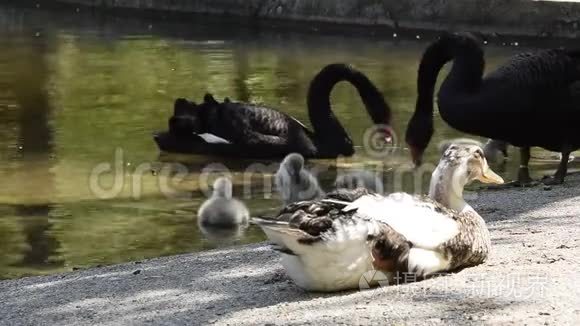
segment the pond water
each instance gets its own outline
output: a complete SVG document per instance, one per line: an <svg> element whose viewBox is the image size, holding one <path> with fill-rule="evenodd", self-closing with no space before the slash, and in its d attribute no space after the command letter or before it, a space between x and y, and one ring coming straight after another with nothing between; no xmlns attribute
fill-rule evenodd
<svg viewBox="0 0 580 326"><path fill-rule="evenodd" d="M196 212L205 195L209 178L199 172L211 163L221 163L229 169L235 182L235 193L247 203L254 216L271 213L281 206L279 199L268 192L269 175L243 173L254 161L209 157L160 154L151 136L154 131L165 129L174 98L181 97L199 100L207 90L221 97L264 103L284 111L307 123L305 97L309 81L320 68L331 62L348 62L365 72L384 94L394 111L394 128L402 136L414 106L416 69L421 52L430 38L418 40L412 35L373 37L326 35L265 28L244 28L221 21L172 22L141 19L106 18L82 13L57 13L0 6L0 196L0 279L43 274L173 254L193 252L223 246L262 241L265 236L253 226L235 239L227 240L206 235L197 228ZM410 163L405 149L396 150L384 162L366 154L362 147L364 130L371 124L353 87L339 84L332 95L333 109L351 134L358 148L355 157L338 160L316 160L308 163L319 170L322 184L328 187L340 169L363 167L386 173L387 190L395 189L393 171L409 171ZM436 164L438 155L435 144L443 139L464 136L444 125L437 115L435 138L425 160ZM500 45L487 48L488 66L492 67L521 48ZM510 149L511 159L499 172L509 179L517 166L517 150ZM537 177L554 169L557 164L536 162L533 171ZM411 178L403 177L402 190L424 191L426 179L416 188ZM184 167L190 172L185 176L176 175ZM117 172L98 174L110 166Z"/></svg>

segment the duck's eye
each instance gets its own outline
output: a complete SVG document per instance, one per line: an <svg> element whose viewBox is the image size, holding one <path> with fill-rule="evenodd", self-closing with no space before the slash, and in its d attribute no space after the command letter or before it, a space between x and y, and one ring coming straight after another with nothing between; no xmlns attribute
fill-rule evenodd
<svg viewBox="0 0 580 326"><path fill-rule="evenodd" d="M475 152L476 156L483 157L484 157L484 154L482 150L481 149L477 149Z"/></svg>

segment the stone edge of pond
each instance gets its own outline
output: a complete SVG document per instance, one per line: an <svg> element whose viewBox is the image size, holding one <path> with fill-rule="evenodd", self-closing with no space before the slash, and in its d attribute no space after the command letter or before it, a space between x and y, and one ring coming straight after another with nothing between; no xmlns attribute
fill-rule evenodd
<svg viewBox="0 0 580 326"><path fill-rule="evenodd" d="M560 1L515 0L509 1L481 0L470 0L464 1L442 0L434 2L430 0L386 1L351 0L224 0L220 1L206 0L159 0L153 1L131 0L120 1L102 0L56 0L55 3L77 6L86 6L106 10L116 9L188 14L220 15L279 21L291 21L380 27L397 29L402 28L435 30L460 29L476 30L482 33L493 34L520 35L542 37L556 37L573 38L580 37L580 3Z"/></svg>

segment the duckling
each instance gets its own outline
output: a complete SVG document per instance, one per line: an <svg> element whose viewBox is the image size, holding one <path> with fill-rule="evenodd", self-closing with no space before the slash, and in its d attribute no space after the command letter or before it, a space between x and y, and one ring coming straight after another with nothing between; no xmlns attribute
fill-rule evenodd
<svg viewBox="0 0 580 326"><path fill-rule="evenodd" d="M438 148L441 154L444 154L448 147L453 144L457 144L474 145L482 148L487 161L492 164L499 164L504 163L508 156L507 150L508 146L506 142L498 140L490 139L484 144L477 140L469 138L457 138L443 141L438 144Z"/></svg>
<svg viewBox="0 0 580 326"><path fill-rule="evenodd" d="M391 285L397 275L414 275L413 282L437 273L455 270L484 263L490 250L490 236L483 219L462 197L464 186L475 179L485 183L503 183L503 179L490 169L481 148L473 145L453 145L447 149L432 175L429 196L415 196L404 193L396 193L385 196L370 193L363 189L350 190L340 189L320 200L306 201L288 205L273 219L253 219L263 230L282 256L282 263L288 275L299 286L310 291L335 291L358 288L362 277L368 272L382 272ZM369 286L376 285L377 281L373 279Z"/></svg>
<svg viewBox="0 0 580 326"><path fill-rule="evenodd" d="M316 178L311 173L304 169L304 160L303 156L297 153L291 153L284 158L276 174L275 179L276 187L280 194L285 205L299 201L310 200L321 197L323 193Z"/></svg>
<svg viewBox="0 0 580 326"><path fill-rule="evenodd" d="M205 227L230 228L234 228L240 225L248 224L249 216L249 212L246 206L239 200L233 198L232 183L230 179L225 177L219 177L213 184L213 195L201 205L198 211L198 223L201 229Z"/></svg>
<svg viewBox="0 0 580 326"><path fill-rule="evenodd" d="M336 180L334 184L336 188L353 189L360 188L364 188L369 190L373 192L382 194L384 190L383 182L376 174L369 171L363 170L355 170L339 175Z"/></svg>

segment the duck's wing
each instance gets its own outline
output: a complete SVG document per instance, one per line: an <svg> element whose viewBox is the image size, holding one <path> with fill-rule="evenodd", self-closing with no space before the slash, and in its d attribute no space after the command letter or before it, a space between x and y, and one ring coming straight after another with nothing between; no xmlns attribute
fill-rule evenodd
<svg viewBox="0 0 580 326"><path fill-rule="evenodd" d="M427 249L434 249L455 236L459 233L459 226L454 217L456 213L433 201L425 197L414 196L403 193L396 193L385 197L381 196L371 195L363 196L344 208L343 211L348 212L356 212L356 215L363 216L370 219L379 221L388 225L403 236L416 247Z"/></svg>
<svg viewBox="0 0 580 326"><path fill-rule="evenodd" d="M311 238L309 234L298 228L292 227L288 221L280 221L262 218L252 218L251 222L261 227L268 238L273 244L272 249L291 255L296 255L291 248L295 248L299 243L300 241Z"/></svg>
<svg viewBox="0 0 580 326"><path fill-rule="evenodd" d="M337 224L334 222L339 220L344 223L351 223L354 212L346 212L341 209L364 193L369 193L362 189L359 189L351 191L342 189L338 191L330 193L322 200L317 200L303 201L290 204L286 206L279 212L277 216L270 218L252 218L252 223L259 225L266 234L270 240L278 246L294 252L305 250L304 246L322 242L335 236Z"/></svg>

